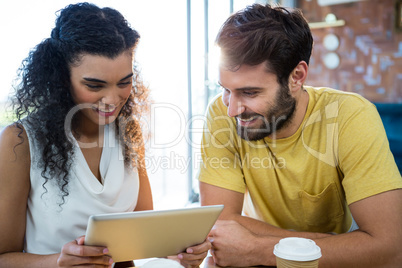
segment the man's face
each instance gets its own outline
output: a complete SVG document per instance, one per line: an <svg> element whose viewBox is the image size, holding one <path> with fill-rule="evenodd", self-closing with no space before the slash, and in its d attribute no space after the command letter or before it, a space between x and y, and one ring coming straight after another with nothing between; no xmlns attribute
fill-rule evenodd
<svg viewBox="0 0 402 268"><path fill-rule="evenodd" d="M296 104L295 98L290 95L289 88L280 86L275 75L266 71L265 63L254 66L243 65L235 71L231 71L221 66L219 71L220 77L220 84L223 88L223 102L228 108L228 116L236 118L237 126L237 131L240 137L246 140L258 140L271 135L285 128L291 121L294 115Z"/></svg>

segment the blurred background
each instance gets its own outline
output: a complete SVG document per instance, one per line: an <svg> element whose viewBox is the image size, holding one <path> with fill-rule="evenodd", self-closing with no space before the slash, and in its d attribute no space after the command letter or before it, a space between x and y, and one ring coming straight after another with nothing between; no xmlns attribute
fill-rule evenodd
<svg viewBox="0 0 402 268"><path fill-rule="evenodd" d="M155 210L186 206L198 202L198 183L195 177L200 160L199 147L204 120L203 116L208 103L220 90L217 84L217 65L219 53L214 44L214 39L221 25L230 14L255 2L301 8L311 26L315 44L306 85L325 86L358 93L380 106L385 104L402 115L402 33L401 0L278 0L266 1L244 0L95 0L91 2L103 7L109 6L118 9L142 36L135 56L145 82L150 87L152 100L150 117L144 122L151 135L147 141L147 168L154 196ZM0 129L12 121L7 115L8 96L12 93L12 84L19 66L34 46L49 36L55 20L57 11L69 4L82 1L50 0L0 0ZM402 131L392 130L395 139L400 140ZM390 120L390 125L402 127L401 121Z"/></svg>

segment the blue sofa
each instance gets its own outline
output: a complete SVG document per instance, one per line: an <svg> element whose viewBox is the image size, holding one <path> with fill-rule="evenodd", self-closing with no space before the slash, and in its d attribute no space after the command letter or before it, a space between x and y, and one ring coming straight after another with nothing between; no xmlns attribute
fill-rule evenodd
<svg viewBox="0 0 402 268"><path fill-rule="evenodd" d="M374 103L382 119L387 136L390 144L390 148L394 156L396 162L398 166L400 172L402 173L402 103Z"/></svg>

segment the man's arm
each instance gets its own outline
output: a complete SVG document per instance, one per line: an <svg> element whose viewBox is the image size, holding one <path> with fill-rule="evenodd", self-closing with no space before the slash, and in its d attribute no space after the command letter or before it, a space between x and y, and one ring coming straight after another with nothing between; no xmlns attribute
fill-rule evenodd
<svg viewBox="0 0 402 268"><path fill-rule="evenodd" d="M224 209L219 218L221 220L235 220L253 233L259 235L266 235L282 237L295 236L313 239L330 236L327 234L300 232L291 231L279 228L259 220L244 216L242 216L244 194L208 184L206 183L200 182L200 190L201 204L205 205L224 204Z"/></svg>
<svg viewBox="0 0 402 268"><path fill-rule="evenodd" d="M328 267L402 267L402 198L402 189L399 189L386 192L363 199L354 203L349 206L356 223L359 225L359 229L353 232L332 236L328 238L314 240L321 247L323 254L321 263Z"/></svg>
<svg viewBox="0 0 402 268"><path fill-rule="evenodd" d="M272 252L274 244L282 237L296 236L314 239L321 248L323 256L320 260L320 267L402 267L402 227L402 189L385 192L356 202L350 205L353 216L359 226L359 230L349 233L337 235L290 231L281 229L251 218L241 216L243 200L243 194L200 182L201 205L224 204L225 208L219 219L224 220L234 220L241 224L226 223L219 223L211 233L215 260L222 265L254 265L258 264L269 265L275 265L275 258ZM228 245L235 245L242 243L240 247ZM236 239L242 237L241 241ZM254 257L250 259L250 254Z"/></svg>

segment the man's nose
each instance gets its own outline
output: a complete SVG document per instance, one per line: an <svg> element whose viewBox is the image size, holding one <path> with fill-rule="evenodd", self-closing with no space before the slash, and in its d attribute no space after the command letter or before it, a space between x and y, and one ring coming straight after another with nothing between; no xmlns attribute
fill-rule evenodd
<svg viewBox="0 0 402 268"><path fill-rule="evenodd" d="M234 117L237 116L245 111L245 107L244 106L240 100L236 98L232 96L230 96L228 104L228 112L227 112L230 117Z"/></svg>

